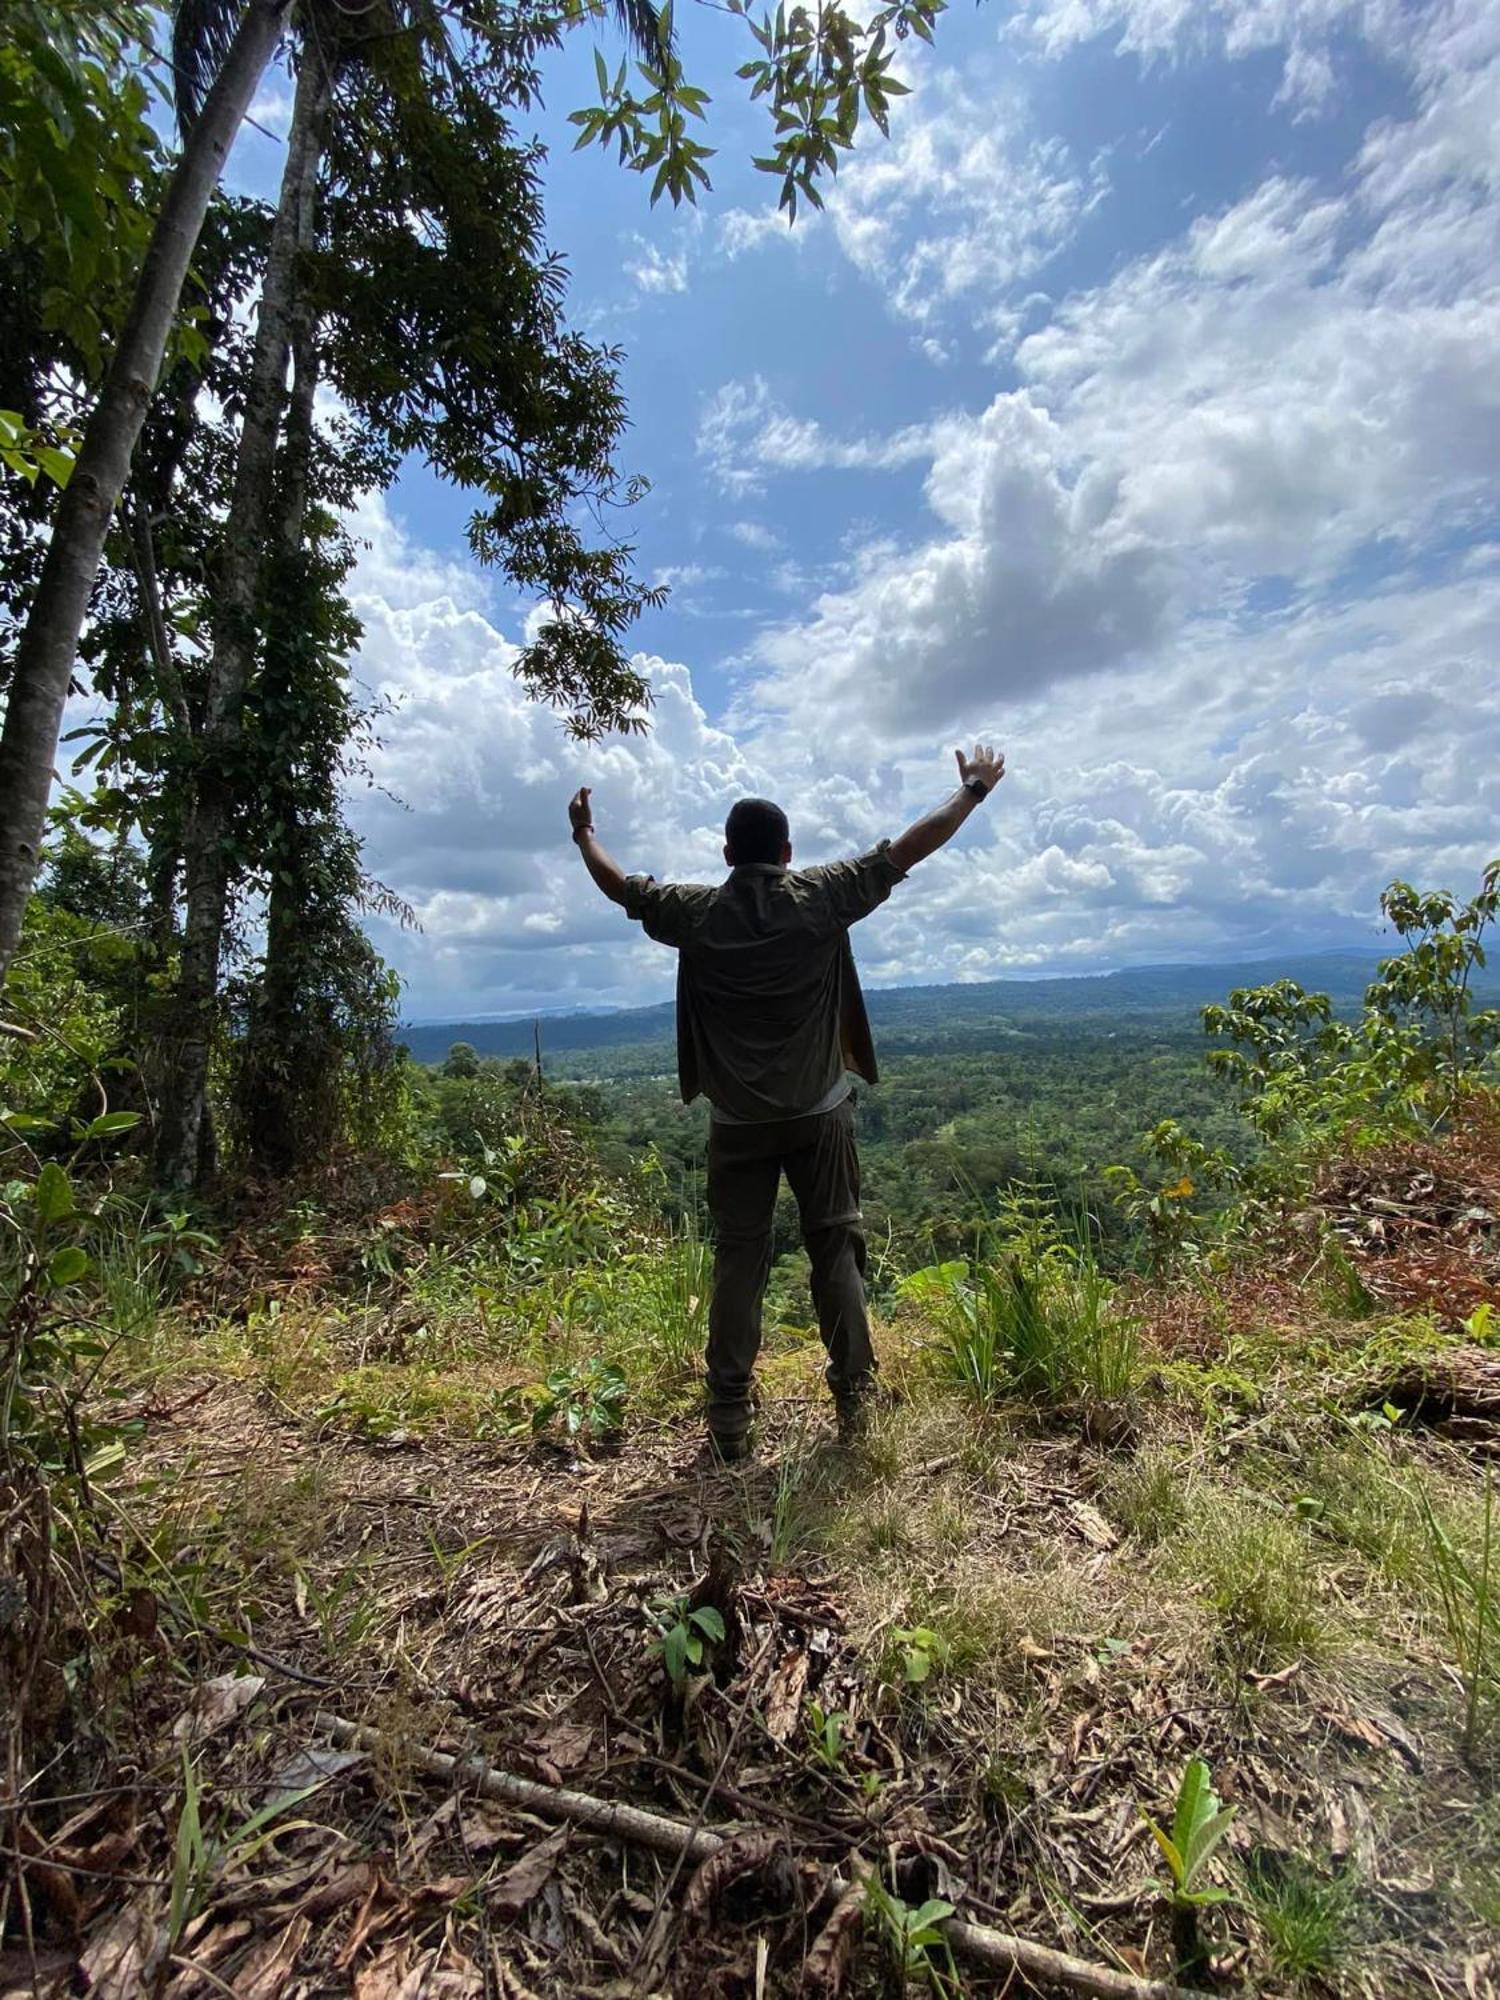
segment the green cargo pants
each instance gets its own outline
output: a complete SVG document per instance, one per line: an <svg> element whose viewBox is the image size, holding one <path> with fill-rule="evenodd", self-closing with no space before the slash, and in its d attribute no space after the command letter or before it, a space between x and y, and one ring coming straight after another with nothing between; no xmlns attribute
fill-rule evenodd
<svg viewBox="0 0 1500 2000"><path fill-rule="evenodd" d="M804 1240L812 1263L811 1290L828 1359L826 1379L839 1405L856 1406L870 1386L876 1367L867 1316L864 1283L866 1254L859 1203L860 1185L852 1098L825 1113L763 1124L710 1124L707 1195L716 1248L707 1351L708 1425L715 1438L734 1441L750 1429L752 1375L761 1340L762 1301L771 1263L774 1207L783 1170L797 1202Z"/></svg>

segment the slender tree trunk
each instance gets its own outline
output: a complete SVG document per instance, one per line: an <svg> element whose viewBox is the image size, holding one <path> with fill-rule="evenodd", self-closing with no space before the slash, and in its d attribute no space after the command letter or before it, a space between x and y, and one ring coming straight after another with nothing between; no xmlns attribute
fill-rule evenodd
<svg viewBox="0 0 1500 2000"><path fill-rule="evenodd" d="M209 672L201 752L184 842L186 908L172 1035L172 1058L157 1130L157 1177L166 1187L185 1188L200 1177L208 1069L230 878L229 829L234 755L243 742L243 704L256 653L258 603L272 506L277 447L286 402L288 365L296 322L299 253L309 238L330 90L329 75L310 36L303 47L281 191L258 309L257 332L213 612L214 643Z"/></svg>
<svg viewBox="0 0 1500 2000"><path fill-rule="evenodd" d="M164 972L169 963L176 932L176 910L180 865L179 843L175 837L164 833L153 844L147 865L147 915L146 936L150 969L155 972Z"/></svg>
<svg viewBox="0 0 1500 2000"><path fill-rule="evenodd" d="M0 980L14 953L35 876L60 727L78 644L114 510L124 486L208 204L230 148L279 37L288 0L251 0L221 71L176 164L138 281L132 305L55 520L43 571L19 646L0 741Z"/></svg>
<svg viewBox="0 0 1500 2000"><path fill-rule="evenodd" d="M265 1173L284 1174L298 1161L298 1105L307 1088L306 1032L298 1033L297 1008L307 1004L304 929L309 832L289 785L278 815L284 830L275 845L268 898L264 963L247 1030L256 1101L246 1109L245 1132L253 1165ZM281 467L277 553L284 564L294 564L302 552L310 477L318 361L313 317L305 294L298 299L293 337L293 384L287 415Z"/></svg>

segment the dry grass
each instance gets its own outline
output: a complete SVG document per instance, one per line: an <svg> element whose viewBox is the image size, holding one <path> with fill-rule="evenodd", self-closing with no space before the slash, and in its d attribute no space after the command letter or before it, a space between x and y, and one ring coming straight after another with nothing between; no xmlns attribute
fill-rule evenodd
<svg viewBox="0 0 1500 2000"><path fill-rule="evenodd" d="M378 1308L318 1288L358 1264L353 1235L324 1257L310 1238L282 1246L277 1310L237 1251L230 1318L163 1330L135 1359L143 1437L118 1488L120 1596L150 1591L158 1627L117 1642L106 1724L136 1789L116 1868L147 1883L169 1868L181 1767L169 1733L193 1685L236 1668L266 1677L255 1707L202 1746L205 1795L216 1825L254 1807L325 1706L380 1725L390 1750L326 1780L297 1830L212 1885L194 1946L232 1988L261 1934L257 1882L313 1882L358 1863L360 1889L310 1927L285 1992L345 1992L398 1939L414 1965L501 1953L538 2000L558 2000L627 1976L663 1882L656 1863L578 1839L519 1921L496 1914L494 1883L539 1837L517 1816L440 1816L408 1753L413 1742L479 1748L504 1767L675 1813L782 1826L807 1864L893 1855L914 1901L940 1855L966 1882L973 1912L1084 1955L1165 1969L1168 1940L1140 1814L1167 1816L1184 1761L1202 1754L1237 1813L1226 1876L1243 1898L1210 1919L1231 1983L1257 1995L1485 1992L1482 1956L1500 1918L1499 1826L1488 1776L1458 1759L1458 1708L1421 1538L1422 1491L1461 1545L1477 1531L1477 1461L1406 1427L1367 1421L1361 1388L1392 1360L1450 1339L1430 1318L1339 1317L1329 1294L1246 1269L1208 1293L1140 1295L1149 1369L1129 1436L1103 1450L1066 1416L977 1412L933 1383L927 1327L910 1313L882 1332L885 1383L900 1395L855 1457L834 1448L815 1340L777 1335L763 1359L760 1458L727 1471L703 1463L681 1383L645 1376L620 1450L593 1454L486 1430L498 1391L536 1374L549 1324L517 1320L513 1342L490 1305L447 1327L399 1297ZM705 1932L680 1929L662 1983L714 1997L752 1991L755 1936L774 1937L767 1992L797 1991L804 1930L764 1883ZM681 1598L722 1609L730 1633L712 1676L683 1700L650 1647L653 1607ZM84 1917L91 1935L134 1898L149 1915L154 1891L125 1883ZM830 1757L812 1753L811 1702L842 1718ZM38 1889L40 1935L67 1926ZM584 1352L583 1330L559 1329L557 1352ZM416 1210L399 1225L425 1241L434 1219ZM220 1989L180 1979L171 2000Z"/></svg>

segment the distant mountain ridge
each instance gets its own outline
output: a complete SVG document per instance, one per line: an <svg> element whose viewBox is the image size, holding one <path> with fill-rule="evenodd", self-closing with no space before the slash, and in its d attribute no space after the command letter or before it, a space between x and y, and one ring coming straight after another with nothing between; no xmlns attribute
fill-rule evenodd
<svg viewBox="0 0 1500 2000"><path fill-rule="evenodd" d="M1358 1005L1382 952L1337 951L1207 965L1167 965L1130 968L1108 973L866 990L871 1023L901 1044L942 1038L945 1028L971 1032L988 1024L998 1033L1068 1023L1107 1030L1111 1020L1139 1024L1151 1018L1190 1020L1204 1004L1224 1000L1232 989L1291 977L1309 991L1326 992L1340 1010ZM454 1042L469 1042L482 1056L531 1056L534 1046L534 1019L540 1020L543 1055L671 1041L674 1031L674 1006L666 1004L591 1014L542 1014L507 1020L456 1020L406 1024L399 1032L416 1060L439 1062Z"/></svg>

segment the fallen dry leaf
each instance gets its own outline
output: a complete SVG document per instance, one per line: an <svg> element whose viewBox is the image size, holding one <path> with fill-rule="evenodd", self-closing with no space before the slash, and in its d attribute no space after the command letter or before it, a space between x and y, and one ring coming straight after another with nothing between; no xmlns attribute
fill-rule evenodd
<svg viewBox="0 0 1500 2000"><path fill-rule="evenodd" d="M591 1724L565 1718L550 1726L544 1733L529 1740L525 1746L544 1782L561 1786L565 1776L580 1769L589 1761L595 1742L595 1730Z"/></svg>
<svg viewBox="0 0 1500 2000"><path fill-rule="evenodd" d="M765 1729L772 1740L780 1745L787 1742L799 1720L809 1672L809 1660L805 1650L799 1649L787 1654L777 1668L772 1678L765 1705Z"/></svg>
<svg viewBox="0 0 1500 2000"><path fill-rule="evenodd" d="M78 1881L66 1866L58 1866L54 1856L66 1863L72 1858L65 1847L48 1844L24 1815L15 1826L16 1847L26 1858L21 1872L29 1893L50 1910L57 1923L70 1936L76 1939L83 1930L84 1904Z"/></svg>
<svg viewBox="0 0 1500 2000"><path fill-rule="evenodd" d="M357 1972L353 1984L353 2000L483 2000L485 1981L474 1963L445 1946L413 1956L411 1940L402 1937L389 1943L376 1958Z"/></svg>
<svg viewBox="0 0 1500 2000"><path fill-rule="evenodd" d="M78 1966L92 2000L137 2000L144 1988L143 1972L155 1931L149 1912L141 1902L127 1904L85 1948Z"/></svg>
<svg viewBox="0 0 1500 2000"><path fill-rule="evenodd" d="M728 1887L748 1876L759 1873L782 1847L781 1835L774 1830L758 1829L733 1836L698 1866L691 1879L683 1899L683 1917L688 1920L704 1918Z"/></svg>
<svg viewBox="0 0 1500 2000"><path fill-rule="evenodd" d="M413 1833L406 1849L407 1862L414 1866L423 1860L440 1837L449 1840L460 1854L477 1857L491 1853L499 1846L523 1846L528 1836L512 1827L492 1808L472 1797L462 1798L455 1795L445 1800Z"/></svg>
<svg viewBox="0 0 1500 2000"><path fill-rule="evenodd" d="M61 1994L68 1991L67 1977L74 1967L75 1955L72 1951L39 1947L34 1952L19 1948L0 1948L0 2000L34 2000L39 1993L55 1992Z"/></svg>
<svg viewBox="0 0 1500 2000"><path fill-rule="evenodd" d="M293 1916L326 1917L368 1896L377 1878L377 1872L373 1864L366 1860L339 1866L330 1874L316 1880L294 1901L273 1905L263 1913L267 1921Z"/></svg>
<svg viewBox="0 0 1500 2000"><path fill-rule="evenodd" d="M263 1676L225 1674L199 1684L186 1708L174 1724L173 1737L179 1743L199 1744L243 1713L267 1685Z"/></svg>
<svg viewBox="0 0 1500 2000"><path fill-rule="evenodd" d="M297 1958L312 1930L308 1917L300 1916L293 1919L278 1933L261 1941L237 1970L233 1982L237 2000L277 2000L283 1993Z"/></svg>
<svg viewBox="0 0 1500 2000"><path fill-rule="evenodd" d="M326 1745L302 1746L289 1755L271 1777L268 1803L272 1800L288 1800L369 1762L369 1752L337 1749Z"/></svg>
<svg viewBox="0 0 1500 2000"><path fill-rule="evenodd" d="M523 1912L548 1881L569 1838L570 1828L564 1827L541 1841L490 1886L486 1895L486 1902L493 1913L505 1919L512 1919Z"/></svg>
<svg viewBox="0 0 1500 2000"><path fill-rule="evenodd" d="M1093 1547L1106 1550L1115 1547L1120 1536L1095 1506L1083 1501L1075 1500L1070 1503L1070 1513L1074 1524Z"/></svg>
<svg viewBox="0 0 1500 2000"><path fill-rule="evenodd" d="M689 1547L697 1543L703 1534L705 1517L701 1509L686 1501L679 1506L665 1511L657 1517L656 1525L664 1539L678 1547Z"/></svg>
<svg viewBox="0 0 1500 2000"><path fill-rule="evenodd" d="M819 2000L836 2000L842 1990L857 1939L864 1906L863 1889L857 1885L845 1891L807 1953L803 1969L803 1991Z"/></svg>

